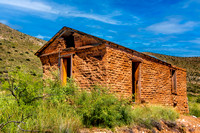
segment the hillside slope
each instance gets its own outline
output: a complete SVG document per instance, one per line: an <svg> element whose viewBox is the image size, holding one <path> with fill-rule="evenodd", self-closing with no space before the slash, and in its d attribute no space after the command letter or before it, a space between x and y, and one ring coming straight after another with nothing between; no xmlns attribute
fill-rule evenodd
<svg viewBox="0 0 200 133"><path fill-rule="evenodd" d="M38 75L42 73L42 67L39 58L34 55L34 54L46 41L36 38L20 32L9 27L1 23L0 24L0 71L0 75L1 75L17 68L18 69L22 69L31 73L35 75Z"/></svg>
<svg viewBox="0 0 200 133"><path fill-rule="evenodd" d="M200 93L200 57L178 57L165 55L153 53L145 52L143 53L154 57L155 57L159 59L167 62L171 64L175 65L179 67L184 68L187 70L187 75L188 91L191 92L196 93Z"/></svg>

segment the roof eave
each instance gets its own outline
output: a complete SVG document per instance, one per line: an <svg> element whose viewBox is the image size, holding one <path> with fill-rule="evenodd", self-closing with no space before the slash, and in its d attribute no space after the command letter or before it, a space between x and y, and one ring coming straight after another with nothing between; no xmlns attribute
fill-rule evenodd
<svg viewBox="0 0 200 133"><path fill-rule="evenodd" d="M92 37L98 40L103 44L104 43L108 45L111 45L117 48L122 49L131 53L135 53L150 60L153 60L157 62L158 63L160 63L170 67L174 67L172 65L168 63L163 61L150 56L137 51L132 49L130 49L121 45L111 42L95 36L93 36L89 34L79 31L75 30L71 28L69 28L65 26L57 32L51 39L36 52L35 55L39 57L44 49L47 47L54 41L64 33L64 31L68 30L82 34L86 35L90 37Z"/></svg>
<svg viewBox="0 0 200 133"><path fill-rule="evenodd" d="M47 47L56 39L58 38L56 37L58 37L65 31L67 27L65 26L57 32L52 38L39 49L35 54L35 55L39 57L40 56L42 51Z"/></svg>

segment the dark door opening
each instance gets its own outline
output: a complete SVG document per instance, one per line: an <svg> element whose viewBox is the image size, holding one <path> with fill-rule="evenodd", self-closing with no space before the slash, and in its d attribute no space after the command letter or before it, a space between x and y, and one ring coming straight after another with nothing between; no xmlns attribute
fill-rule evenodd
<svg viewBox="0 0 200 133"><path fill-rule="evenodd" d="M177 94L177 89L176 76L176 71L175 70L171 70L171 74L172 82L172 92L173 94Z"/></svg>
<svg viewBox="0 0 200 133"><path fill-rule="evenodd" d="M133 103L134 101L135 103L138 98L138 94L139 88L138 90L139 76L139 64L141 63L137 62L132 62L132 97Z"/></svg>
<svg viewBox="0 0 200 133"><path fill-rule="evenodd" d="M61 77L62 75L61 80L62 78L62 84L65 85L66 85L67 81L68 80L66 79L71 77L71 70L72 70L71 66L72 68L71 63L71 57L67 57L69 58L63 58L62 61L63 59L62 66Z"/></svg>
<svg viewBox="0 0 200 133"><path fill-rule="evenodd" d="M75 47L74 37L72 33L71 35L70 35L66 37L65 38L66 44L66 48Z"/></svg>

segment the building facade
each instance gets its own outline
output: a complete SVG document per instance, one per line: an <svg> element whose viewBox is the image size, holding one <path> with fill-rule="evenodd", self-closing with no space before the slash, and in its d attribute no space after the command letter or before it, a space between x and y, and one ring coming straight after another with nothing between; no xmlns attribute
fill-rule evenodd
<svg viewBox="0 0 200 133"><path fill-rule="evenodd" d="M111 42L102 39L76 30L64 26L57 34L40 49L35 53L41 60L43 68L43 74L44 78L51 77L51 70L59 70L61 80L64 86L66 83L67 77L73 77L79 86L84 89L89 89L92 85L99 84L108 88L113 93L126 98L131 99L137 103L145 103L160 104L174 107L182 113L189 113L187 98L186 79L186 70L172 65L168 63L155 58L136 51Z"/></svg>

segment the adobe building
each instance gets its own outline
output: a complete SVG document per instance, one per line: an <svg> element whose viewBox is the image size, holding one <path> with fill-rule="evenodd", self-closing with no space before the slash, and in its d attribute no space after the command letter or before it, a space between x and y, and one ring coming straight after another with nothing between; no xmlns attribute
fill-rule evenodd
<svg viewBox="0 0 200 133"><path fill-rule="evenodd" d="M57 34L40 49L35 53L41 60L43 68L43 74L44 78L51 77L51 70L58 70L63 84L66 84L67 77L73 77L80 88L87 89L92 85L99 84L108 88L112 92L126 98L131 99L137 103L146 102L144 103L161 104L175 107L182 113L189 113L187 98L186 81L186 70L181 68L175 67L170 64L160 60L136 51L103 39L78 31L64 26Z"/></svg>

